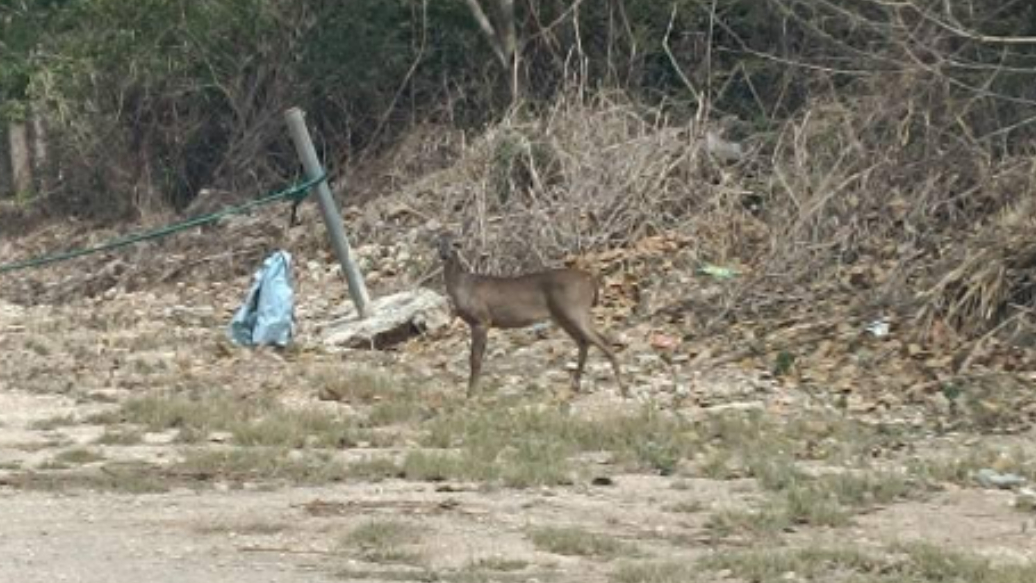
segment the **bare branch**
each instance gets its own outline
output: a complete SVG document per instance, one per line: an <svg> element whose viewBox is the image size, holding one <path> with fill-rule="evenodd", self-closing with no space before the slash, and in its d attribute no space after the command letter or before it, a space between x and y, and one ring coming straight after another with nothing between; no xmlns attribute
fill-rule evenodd
<svg viewBox="0 0 1036 583"><path fill-rule="evenodd" d="M515 54L517 43L516 29L514 13L514 0L499 0L499 5L501 21L499 34L501 47L505 55L512 58Z"/></svg>
<svg viewBox="0 0 1036 583"><path fill-rule="evenodd" d="M507 53L499 35L493 26L485 12L477 0L464 0L468 6L482 31L486 37L498 59L504 67L509 70L511 65L510 58Z"/></svg>
<svg viewBox="0 0 1036 583"><path fill-rule="evenodd" d="M919 6L912 2L897 2L882 0L873 0L876 4L887 7L912 10L926 20L947 31L958 36L979 42L993 44L1026 45L1036 45L1036 37L1026 36L1004 36L988 35L966 29L962 26L937 17ZM952 19L952 3L946 2L947 12Z"/></svg>
<svg viewBox="0 0 1036 583"><path fill-rule="evenodd" d="M677 12L677 7L674 3L666 33L663 40L663 48L673 67L678 76L692 94L700 109L703 105L702 100L702 95L690 79L686 76L671 49L669 41Z"/></svg>

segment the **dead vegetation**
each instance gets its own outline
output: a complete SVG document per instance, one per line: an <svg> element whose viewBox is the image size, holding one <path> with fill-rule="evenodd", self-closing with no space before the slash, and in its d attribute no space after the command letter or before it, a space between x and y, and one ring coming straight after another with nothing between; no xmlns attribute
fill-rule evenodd
<svg viewBox="0 0 1036 583"><path fill-rule="evenodd" d="M1036 416L1029 371L1036 369L1031 231L1036 185L1025 151L968 137L953 128L954 121L974 114L979 102L947 97L945 111L924 115L939 79L911 87L897 78L861 80L862 98L819 97L799 114L765 131L733 121L729 132L743 138L749 154L733 163L710 156L698 128L663 107L645 106L617 93L567 94L546 109L518 108L477 136L456 137L455 132L422 131L427 146L407 145L439 160L406 181L393 169L394 190L346 211L375 294L415 285L437 285L431 236L444 226L461 230L465 257L481 272L507 275L541 267L575 263L601 276L605 327L635 329L680 375L730 364L768 371L786 387L800 387L858 413L878 414L917 404L947 424L976 422L1016 428L1030 425ZM246 276L262 253L281 243L306 260L330 260L317 233L261 228L281 220L272 210L166 245L167 263L142 260L146 250L131 253L113 276L105 267L114 260L90 258L56 284L42 283L65 267L28 275L3 293L19 301L65 301L78 295L114 294L180 279L214 280ZM998 412L983 411L979 394L997 387L1017 387L1015 406ZM255 242L246 256L225 256L224 251L198 261L185 261L191 246L237 247L243 238ZM45 236L16 243L23 254L42 250ZM309 283L325 287L337 276L331 268ZM389 170L377 165L358 181L374 180ZM182 318L214 321L212 316L183 313ZM326 392L331 400L341 388L330 382ZM31 349L46 352L54 348L42 342ZM316 221L312 207L302 215Z"/></svg>

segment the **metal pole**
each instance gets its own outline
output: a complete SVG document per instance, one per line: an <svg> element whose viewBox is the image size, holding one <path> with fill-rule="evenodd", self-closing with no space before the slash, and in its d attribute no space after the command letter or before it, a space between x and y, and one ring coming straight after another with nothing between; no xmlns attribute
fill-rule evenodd
<svg viewBox="0 0 1036 583"><path fill-rule="evenodd" d="M333 247L347 281L349 293L355 305L360 318L365 318L369 298L362 274L352 259L350 249L342 223L341 216L325 179L316 185L319 207ZM296 107L285 112L285 119L297 152L309 179L315 179L323 175L324 171L318 158L305 122L302 110Z"/></svg>

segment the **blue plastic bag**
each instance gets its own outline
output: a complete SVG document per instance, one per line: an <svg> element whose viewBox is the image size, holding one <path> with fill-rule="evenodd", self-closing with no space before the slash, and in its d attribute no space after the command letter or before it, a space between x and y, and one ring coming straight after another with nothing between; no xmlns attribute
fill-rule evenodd
<svg viewBox="0 0 1036 583"><path fill-rule="evenodd" d="M275 345L284 347L289 344L295 331L293 282L291 275L291 255L285 251L276 251L265 259L261 269L255 273L252 285L243 303L233 316L229 328L230 339L237 345L250 346Z"/></svg>

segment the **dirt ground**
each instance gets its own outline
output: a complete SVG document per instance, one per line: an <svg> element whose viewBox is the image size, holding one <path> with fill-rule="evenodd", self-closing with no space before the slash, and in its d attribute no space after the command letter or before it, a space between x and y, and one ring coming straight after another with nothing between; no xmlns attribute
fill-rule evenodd
<svg viewBox="0 0 1036 583"><path fill-rule="evenodd" d="M221 284L121 293L55 306L24 307L0 301L0 581L47 582L416 581L845 581L854 572L805 563L758 573L745 553L827 548L871 553L895 566L904 544L925 543L938 550L990 560L983 569L1027 568L1036 562L1036 514L1015 507L1022 490L985 488L968 475L933 474L919 491L859 504L844 523L804 519L770 531L734 520L724 529L716 515L760 507L770 496L759 471L706 472L709 459L723 459L723 443L687 453L665 471L619 463L607 455L582 452L577 479L522 486L492 478L419 477L346 472L326 481L258 470L236 475L225 467L187 472L176 465L190 454L261 450L222 430L184 440L189 414L160 426L129 417L132 403L144 397L211 390L247 404L265 394L289 409L368 419L394 395L358 394L346 399L327 399L338 378L361 368L417 388L421 413L377 426L365 437L332 447L303 440L287 448L286 461L316 453L347 468L381 457L404 456L427 445L420 436L450 408L463 414L462 390L466 369L466 331L457 325L433 338L418 338L393 352L327 351L311 334L320 312L341 299L302 295L298 346L286 352L242 350L225 341L225 327L248 279ZM638 398L620 400L605 360L593 354L585 390L561 413L571 419L600 420L649 407L688 419L691 428L711 414L749 412L784 420L802 416L810 400L772 383L762 374L730 368L698 376L686 388L648 348L631 341L622 353ZM550 395L564 384L573 349L557 330L543 338L522 331L491 336L486 392L511 396L542 411L558 407ZM912 459L965 458L969 452L1013 452L1000 469L1031 476L1031 435L938 434L915 426L895 446L881 449L875 467L907 467ZM919 566L888 574L877 568L864 568L858 581L948 581ZM120 469L147 463L140 475ZM382 525L387 543L369 533ZM612 329L619 338L633 331Z"/></svg>

